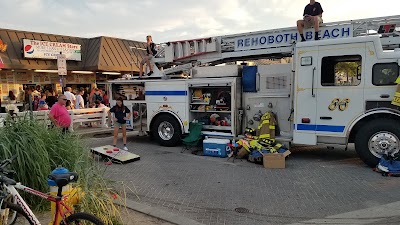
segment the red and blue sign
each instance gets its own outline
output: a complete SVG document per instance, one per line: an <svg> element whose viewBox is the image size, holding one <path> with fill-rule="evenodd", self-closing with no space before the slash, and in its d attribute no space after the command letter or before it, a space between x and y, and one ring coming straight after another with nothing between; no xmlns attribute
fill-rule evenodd
<svg viewBox="0 0 400 225"><path fill-rule="evenodd" d="M32 45L26 45L24 49L27 54L32 54L34 51L34 49Z"/></svg>

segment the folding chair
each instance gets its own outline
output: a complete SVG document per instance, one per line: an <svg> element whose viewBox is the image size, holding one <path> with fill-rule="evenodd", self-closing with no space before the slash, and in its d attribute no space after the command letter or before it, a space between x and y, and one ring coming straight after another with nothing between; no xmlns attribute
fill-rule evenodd
<svg viewBox="0 0 400 225"><path fill-rule="evenodd" d="M189 135L183 139L182 140L183 146L181 152L182 153L187 150L190 150L195 147L198 147L202 139L203 139L201 131L202 131L202 124L198 123L190 122L189 125Z"/></svg>

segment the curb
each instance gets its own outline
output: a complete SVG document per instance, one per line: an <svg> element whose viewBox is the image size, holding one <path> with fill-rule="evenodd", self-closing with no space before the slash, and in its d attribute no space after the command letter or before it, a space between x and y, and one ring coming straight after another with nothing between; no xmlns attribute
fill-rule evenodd
<svg viewBox="0 0 400 225"><path fill-rule="evenodd" d="M127 204L125 205L121 204L120 202L114 202L117 204L121 206L125 206L128 208L139 212L159 219L164 220L171 223L179 225L205 225L194 220L181 216L172 213L164 210L149 206L142 203L141 203L127 199L126 199L125 203Z"/></svg>
<svg viewBox="0 0 400 225"><path fill-rule="evenodd" d="M379 224L399 224L400 214L400 201L395 202L383 205L375 206L368 208L357 210L335 215L329 216L319 219L315 219L289 224L292 225L302 225L325 224L349 224L356 225ZM392 221L388 223L385 219Z"/></svg>

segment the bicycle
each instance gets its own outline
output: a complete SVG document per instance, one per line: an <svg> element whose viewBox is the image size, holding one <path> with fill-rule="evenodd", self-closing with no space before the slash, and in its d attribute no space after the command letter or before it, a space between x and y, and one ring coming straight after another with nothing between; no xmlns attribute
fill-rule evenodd
<svg viewBox="0 0 400 225"><path fill-rule="evenodd" d="M56 183L58 188L57 195L53 196L33 189L23 185L19 182L12 179L12 175L16 173L5 169L5 167L12 163L16 156L13 156L12 158L4 160L0 163L0 183L2 188L0 225L8 224L9 210L15 211L19 215L23 216L30 225L41 225L41 223L18 192L17 189L55 203L56 205L56 209L53 221L53 225L58 225L57 222L61 218L60 225L68 225L75 224L84 225L88 224L105 225L100 219L93 215L85 212L75 212L65 203L69 195L62 195L62 188L70 183L78 180L78 174L74 172L71 172L63 174L51 174L47 177ZM8 192L4 192L5 189ZM22 224L19 221L18 224Z"/></svg>
<svg viewBox="0 0 400 225"><path fill-rule="evenodd" d="M17 217L17 212L12 210L7 210L7 212L1 213L0 216L1 217L4 215L8 216L7 217L7 219L3 218L0 218L0 224L13 225L16 223ZM9 196L7 192L3 190L1 190L0 193L0 206L2 206L5 199Z"/></svg>

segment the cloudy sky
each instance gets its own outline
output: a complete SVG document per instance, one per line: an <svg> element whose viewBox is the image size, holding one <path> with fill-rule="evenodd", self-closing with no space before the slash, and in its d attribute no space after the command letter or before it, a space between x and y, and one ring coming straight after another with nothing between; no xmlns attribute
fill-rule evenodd
<svg viewBox="0 0 400 225"><path fill-rule="evenodd" d="M93 37L102 35L144 41L146 35L151 34L156 43L177 40L221 35L294 26L297 19L301 18L305 5L310 1L306 0L174 0L36 0L0 0L1 17L0 22L0 27L4 28L85 37ZM345 20L394 15L399 14L400 0L319 0L324 10L323 18L325 22L331 22Z"/></svg>

